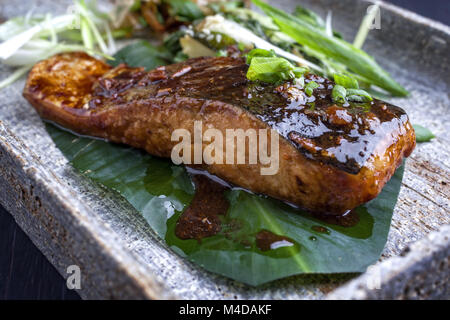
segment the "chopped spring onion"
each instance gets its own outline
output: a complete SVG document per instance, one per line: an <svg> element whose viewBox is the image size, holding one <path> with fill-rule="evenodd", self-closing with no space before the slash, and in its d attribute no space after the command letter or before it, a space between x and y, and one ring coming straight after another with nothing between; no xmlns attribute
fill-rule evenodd
<svg viewBox="0 0 450 320"><path fill-rule="evenodd" d="M346 99L350 101L361 103L364 102L368 102L373 101L373 99L370 94L363 90L359 89L347 89Z"/></svg>
<svg viewBox="0 0 450 320"><path fill-rule="evenodd" d="M354 78L344 74L334 74L334 79L335 83L344 87L348 89L359 89L358 81Z"/></svg>
<svg viewBox="0 0 450 320"><path fill-rule="evenodd" d="M332 100L337 103L342 103L342 104L346 102L346 97L347 91L344 86L339 85L335 85L332 91Z"/></svg>
<svg viewBox="0 0 450 320"><path fill-rule="evenodd" d="M253 49L247 54L246 61L247 64L250 64L252 59L255 57L276 57L275 51L271 50L257 49Z"/></svg>
<svg viewBox="0 0 450 320"><path fill-rule="evenodd" d="M247 63L250 64L247 74L247 78L252 81L261 81L269 83L276 83L283 81L301 77L306 72L306 68L297 67L292 64L288 60L281 57L277 57L274 52L262 49L252 49L247 56Z"/></svg>
<svg viewBox="0 0 450 320"><path fill-rule="evenodd" d="M311 96L313 93L314 89L318 88L320 86L315 81L311 81L307 83L304 89L306 95Z"/></svg>
<svg viewBox="0 0 450 320"><path fill-rule="evenodd" d="M10 35L10 37L0 44L0 58L4 60L9 58L18 50L34 37L38 37L49 34L49 30L48 26L51 25L53 29L57 32L69 27L69 26L73 24L76 15L69 14L52 18L50 21L44 20L40 21L32 27L25 30L20 30L16 35ZM8 33L8 30L1 30L5 33ZM8 27L11 25L7 25L4 27Z"/></svg>
<svg viewBox="0 0 450 320"><path fill-rule="evenodd" d="M218 50L215 56L218 57L227 57L227 52L224 50Z"/></svg>
<svg viewBox="0 0 450 320"><path fill-rule="evenodd" d="M286 80L295 78L295 76L292 71L293 67L286 59L279 57L254 57L251 61L247 74L247 78L252 81L261 81L269 83L275 83Z"/></svg>
<svg viewBox="0 0 450 320"><path fill-rule="evenodd" d="M314 12L301 6L297 5L294 12L293 11L293 15L305 21L306 22L319 28L326 28L326 24L320 16L319 16Z"/></svg>

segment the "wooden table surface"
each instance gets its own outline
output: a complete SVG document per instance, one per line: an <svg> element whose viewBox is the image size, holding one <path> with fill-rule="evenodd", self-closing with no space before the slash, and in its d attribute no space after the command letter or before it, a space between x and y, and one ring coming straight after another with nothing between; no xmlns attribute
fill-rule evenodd
<svg viewBox="0 0 450 320"><path fill-rule="evenodd" d="M80 299L77 293L67 289L65 281L34 245L27 236L17 225L10 214L0 205L0 299ZM450 24L450 1L446 0L390 0L389 2L416 12L420 14L442 22L446 24Z"/></svg>

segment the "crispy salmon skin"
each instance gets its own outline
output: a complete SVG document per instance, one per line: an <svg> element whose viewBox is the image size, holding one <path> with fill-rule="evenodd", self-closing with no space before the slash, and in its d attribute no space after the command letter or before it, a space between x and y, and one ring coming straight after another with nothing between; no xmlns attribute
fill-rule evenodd
<svg viewBox="0 0 450 320"><path fill-rule="evenodd" d="M113 68L101 61L82 53L63 53L37 63L30 72L23 94L42 117L78 133L99 137L140 148L155 156L170 157L172 148L178 143L170 139L174 130L183 128L193 133L194 121L202 121L203 127L219 129L225 136L226 129L273 129L279 140L279 169L275 175L260 175L261 164L203 164L202 168L235 185L295 204L310 211L337 215L342 214L376 197L401 163L415 148L415 134L406 114L402 109L379 100L363 104L335 104L330 97L334 82L312 74L306 74L306 82L315 81L319 86L310 97L301 87L291 82L277 85L249 82L246 77L247 66L243 60L225 57L215 58L207 57L191 59L181 63L158 68L148 72L141 68L133 68L123 65Z"/></svg>

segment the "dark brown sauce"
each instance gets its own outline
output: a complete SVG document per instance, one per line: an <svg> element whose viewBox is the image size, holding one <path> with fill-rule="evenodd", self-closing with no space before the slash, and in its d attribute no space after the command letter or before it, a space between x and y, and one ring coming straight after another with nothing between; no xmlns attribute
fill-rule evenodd
<svg viewBox="0 0 450 320"><path fill-rule="evenodd" d="M201 240L203 238L215 235L222 231L220 216L225 216L230 204L224 193L231 188L223 183L217 177L217 181L201 172L191 169L190 173L195 186L195 194L191 203L177 221L175 232L177 237L184 240L189 239ZM258 248L262 251L272 250L278 247L289 246L290 243L295 243L294 241L286 237L278 235L266 230L262 230L256 234L255 242ZM340 216L314 213L313 216L318 219L330 224L346 227L350 227L354 226L360 221L359 216L356 210L352 210ZM310 228L316 232L330 234L329 230L322 226L314 226ZM228 227L224 234L227 236L227 233L240 227L236 226ZM246 243L241 239L242 244L249 247L251 243ZM312 240L316 240L314 236Z"/></svg>
<svg viewBox="0 0 450 320"><path fill-rule="evenodd" d="M332 101L331 95L334 83L324 78L307 73L305 82L315 81L319 86L311 96L306 95L303 89L297 85L288 82L277 87L273 85L253 83L248 85L248 93L247 101L242 101L243 106L277 131L308 158L332 165L340 169L353 174L357 174L371 156L382 139L389 133L399 131L403 123L407 121L407 117L403 110L379 100L375 100L369 103L355 103L337 104Z"/></svg>
<svg viewBox="0 0 450 320"><path fill-rule="evenodd" d="M358 212L354 209L355 210L350 210L342 215L332 215L316 213L313 214L314 217L327 223L344 227L351 227L356 225L360 220Z"/></svg>
<svg viewBox="0 0 450 320"><path fill-rule="evenodd" d="M256 235L256 246L262 251L277 250L275 249L286 247L291 247L295 245L295 241L287 237L278 235L271 232L267 230L260 230Z"/></svg>
<svg viewBox="0 0 450 320"><path fill-rule="evenodd" d="M221 231L221 222L220 217L225 215L229 207L229 202L224 193L228 188L221 184L212 180L206 176L201 174L191 175L195 185L195 194L191 203L178 220L176 225L175 232L177 237L184 240L191 239L201 240L203 238L212 236Z"/></svg>
<svg viewBox="0 0 450 320"><path fill-rule="evenodd" d="M311 229L316 232L329 234L331 232L328 229L322 226L312 226Z"/></svg>

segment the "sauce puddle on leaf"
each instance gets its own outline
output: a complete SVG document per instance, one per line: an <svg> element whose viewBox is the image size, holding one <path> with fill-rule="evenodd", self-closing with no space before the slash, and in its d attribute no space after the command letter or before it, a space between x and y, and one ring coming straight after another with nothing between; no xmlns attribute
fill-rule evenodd
<svg viewBox="0 0 450 320"><path fill-rule="evenodd" d="M230 206L229 200L225 197L225 191L230 190L231 187L204 174L191 171L191 176L195 186L195 194L190 204L177 220L175 228L175 233L176 237L183 240L194 239L200 242L204 238L213 236L221 233L229 239L234 238L227 233L233 232L227 229L222 231L224 218ZM252 247L252 243L265 255L276 257L287 257L300 252L300 245L295 241L283 235L278 235L267 230L263 229L248 239L233 240L239 242L246 247ZM359 214L355 209L340 216L321 214L313 214L314 217L326 223L346 228L356 226L360 220ZM328 235L331 233L329 229L319 225L311 226L312 231ZM310 235L309 240L316 241L318 240L316 236ZM239 226L235 226L232 230L236 231Z"/></svg>
<svg viewBox="0 0 450 320"><path fill-rule="evenodd" d="M215 235L221 231L221 222L220 215L225 216L229 206L229 202L224 193L229 188L212 180L206 176L201 174L196 174L191 176L195 186L195 194L193 199L190 204L179 218L176 224L175 233L177 237L184 240L189 239L195 239L200 241L203 238Z"/></svg>
<svg viewBox="0 0 450 320"><path fill-rule="evenodd" d="M285 247L289 247L294 246L295 242L289 238L283 236L277 235L267 230L262 230L256 234L256 244L258 248L262 251L274 250L280 248Z"/></svg>
<svg viewBox="0 0 450 320"><path fill-rule="evenodd" d="M256 244L257 248L263 252L267 255L278 258L286 258L292 256L296 254L300 251L300 245L294 240L284 236L278 235L270 231L266 230L261 230L256 234L255 239Z"/></svg>
<svg viewBox="0 0 450 320"><path fill-rule="evenodd" d="M356 225L360 220L357 210L356 209L354 210L350 210L342 215L334 215L322 214L314 213L313 216L318 219L326 223L344 227L352 227ZM320 232L322 231L314 230Z"/></svg>

